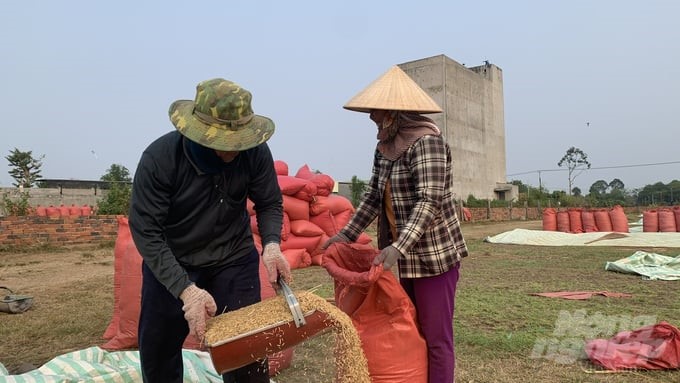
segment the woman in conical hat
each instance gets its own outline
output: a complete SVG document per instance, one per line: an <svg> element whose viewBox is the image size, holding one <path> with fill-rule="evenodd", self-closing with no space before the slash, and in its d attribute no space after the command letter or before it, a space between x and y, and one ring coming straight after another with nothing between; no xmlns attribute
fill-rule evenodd
<svg viewBox="0 0 680 383"><path fill-rule="evenodd" d="M419 323L428 348L428 370L429 382L454 382L455 358L452 324L456 289L461 259L469 254L461 231L452 190L452 162L450 149L435 122L424 114L441 112L441 108L405 73L399 67L394 66L344 105L345 109L367 113L378 128L374 163L367 191L351 220L338 234L327 241L325 247L335 242L353 242L374 219L378 218L378 246L382 250L373 262L389 270L396 262L400 281L416 308Z"/></svg>

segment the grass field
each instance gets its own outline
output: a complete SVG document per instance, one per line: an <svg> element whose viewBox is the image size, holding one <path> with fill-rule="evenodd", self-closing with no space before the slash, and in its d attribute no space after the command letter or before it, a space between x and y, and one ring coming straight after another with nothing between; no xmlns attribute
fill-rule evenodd
<svg viewBox="0 0 680 383"><path fill-rule="evenodd" d="M500 233L516 227L540 230L541 222L515 222L466 224L462 227L472 253L463 262L456 300L456 317L454 324L456 336L457 382L680 382L680 371L633 371L614 373L599 370L583 359L580 350L586 337L609 338L618 331L632 330L650 322L666 321L676 326L680 325L680 282L647 281L638 276L604 271L604 263L627 257L638 249L676 257L680 249L583 247L544 247L490 244L483 241L486 236ZM26 363L39 366L57 355L103 343L101 336L109 322L113 307L113 251L111 246L70 249L13 249L0 252L0 285L10 286L20 293L35 296L35 307L26 313L16 315L0 314L0 362L13 372ZM333 333L326 333L306 341L296 347L292 365L273 379L280 383L305 382L331 382L333 375ZM322 267L310 267L294 271L294 289L315 289L316 293L325 297L333 297L333 282ZM604 291L630 293L632 298L609 298L598 296L582 301L578 301L532 296L531 293L552 291Z"/></svg>

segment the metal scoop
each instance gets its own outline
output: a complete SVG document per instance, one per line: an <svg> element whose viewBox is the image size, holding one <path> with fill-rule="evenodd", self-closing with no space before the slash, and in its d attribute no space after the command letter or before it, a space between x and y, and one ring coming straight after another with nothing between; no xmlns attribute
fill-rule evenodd
<svg viewBox="0 0 680 383"><path fill-rule="evenodd" d="M281 289L285 299L288 304L292 314L294 322L297 328L304 326L306 322L299 303L293 292L280 275L277 281Z"/></svg>

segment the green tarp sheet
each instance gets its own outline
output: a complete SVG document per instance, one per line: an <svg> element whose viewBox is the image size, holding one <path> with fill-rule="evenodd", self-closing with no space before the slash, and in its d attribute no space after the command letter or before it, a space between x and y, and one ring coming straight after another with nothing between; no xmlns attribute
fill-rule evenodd
<svg viewBox="0 0 680 383"><path fill-rule="evenodd" d="M638 274L649 280L680 280L680 256L672 257L642 251L638 251L628 257L612 262L607 262L605 266L605 270L626 273Z"/></svg>

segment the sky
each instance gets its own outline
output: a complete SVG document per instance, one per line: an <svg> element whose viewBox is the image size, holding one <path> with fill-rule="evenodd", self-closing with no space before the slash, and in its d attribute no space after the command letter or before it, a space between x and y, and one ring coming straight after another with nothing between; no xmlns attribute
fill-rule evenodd
<svg viewBox="0 0 680 383"><path fill-rule="evenodd" d="M174 129L167 115L169 104L178 99L193 100L198 82L218 76L235 82L252 92L254 113L273 118L277 129L269 144L275 159L286 162L292 175L305 164L340 181L369 178L376 141L376 127L365 114L344 110L343 104L394 65L442 54L469 67L481 65L487 60L503 70L507 179L553 190L568 190L568 174L557 164L572 145L585 153L592 168L575 176L573 185L586 192L595 181L620 179L628 190L679 178L680 80L680 2L676 0L626 0L400 1L158 1L24 0L2 2L0 19L0 110L3 118L0 139L0 187L11 187L10 166L4 158L15 148L43 157L42 178L98 180L114 164L124 165L133 175L141 153L154 139Z"/></svg>

